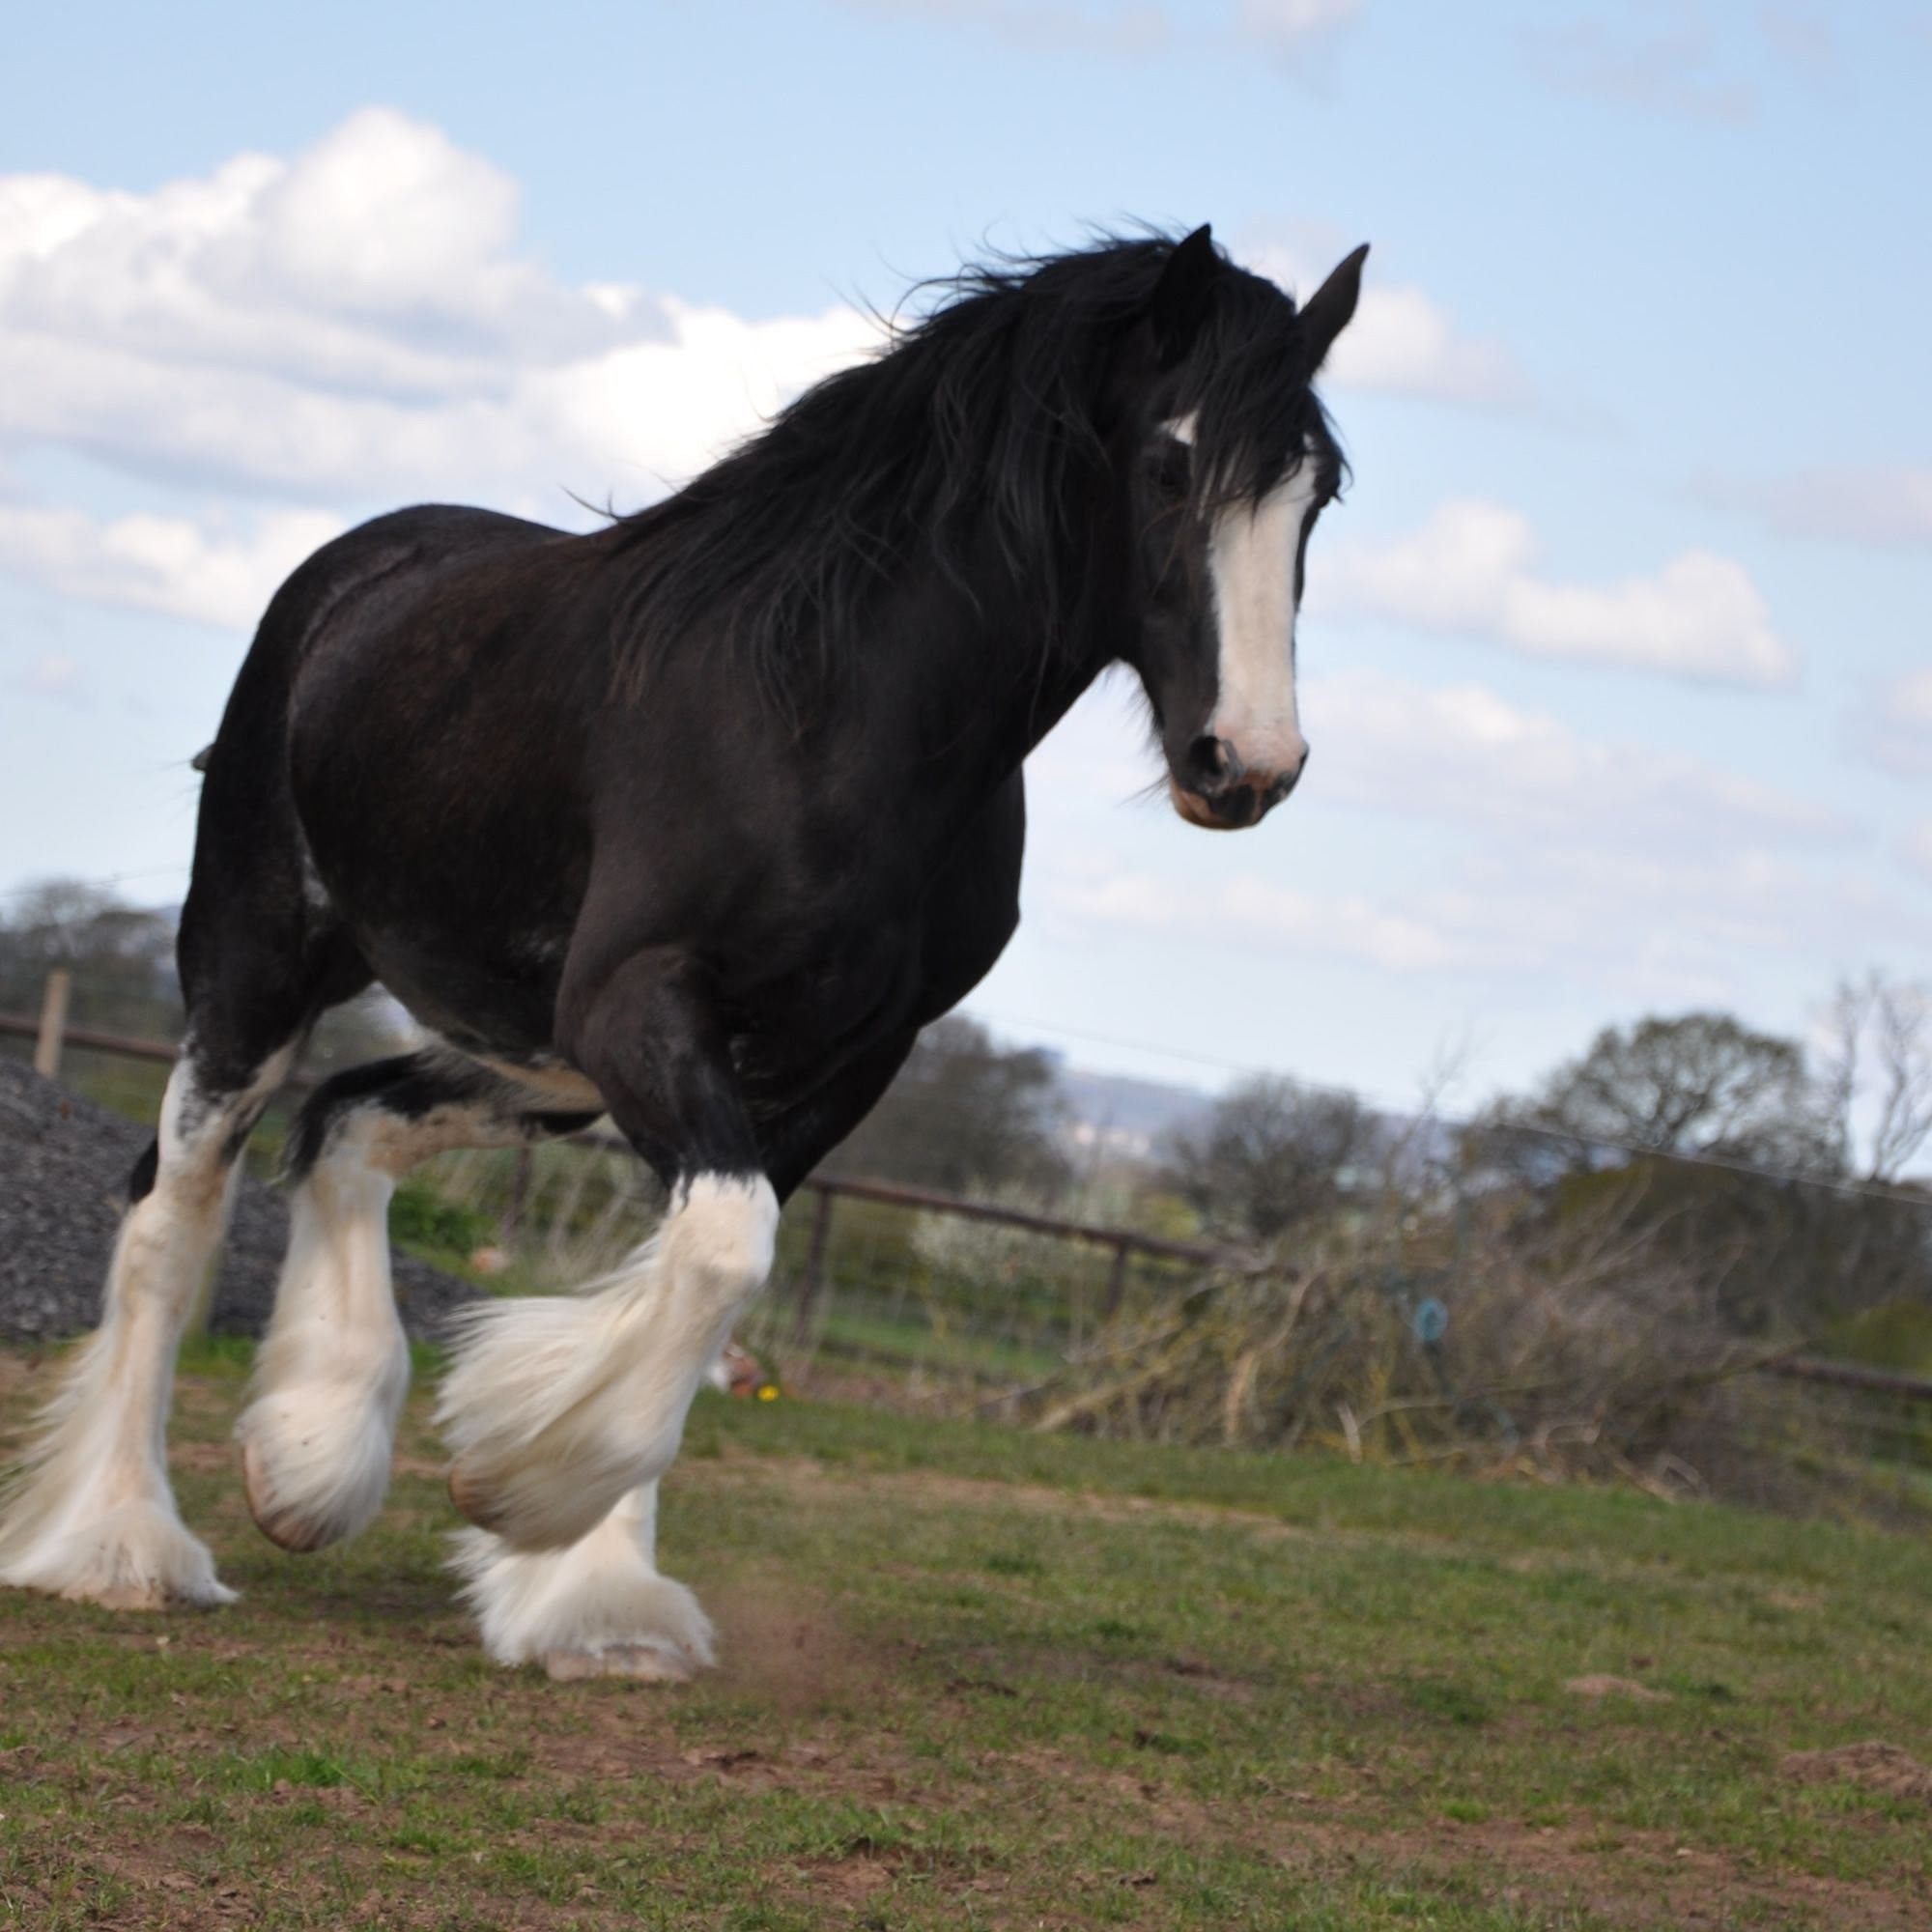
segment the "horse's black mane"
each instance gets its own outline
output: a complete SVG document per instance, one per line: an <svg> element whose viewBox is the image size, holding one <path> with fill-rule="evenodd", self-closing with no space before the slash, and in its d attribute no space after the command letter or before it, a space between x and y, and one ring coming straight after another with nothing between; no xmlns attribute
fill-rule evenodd
<svg viewBox="0 0 1932 1932"><path fill-rule="evenodd" d="M1127 327L1146 312L1176 238L1102 236L1081 250L1047 257L995 257L914 291L937 299L910 324L894 326L882 351L806 390L757 435L667 500L619 521L611 539L624 571L621 678L634 693L670 639L722 642L741 653L766 696L788 705L849 655L870 597L920 547L963 586L969 544L990 540L1001 566L1034 589L1051 639L1063 637L1067 522L1075 481L1103 461L1103 432L1093 412ZM1331 470L1341 462L1324 414L1308 386L1293 302L1270 282L1222 262L1199 338L1177 375L1176 415L1195 415L1193 488L1202 499L1260 497L1303 449Z"/></svg>

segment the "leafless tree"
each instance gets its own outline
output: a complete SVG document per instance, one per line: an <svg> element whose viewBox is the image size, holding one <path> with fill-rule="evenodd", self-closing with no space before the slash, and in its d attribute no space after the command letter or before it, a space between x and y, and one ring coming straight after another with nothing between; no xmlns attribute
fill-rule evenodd
<svg viewBox="0 0 1932 1932"><path fill-rule="evenodd" d="M1197 1209L1212 1230L1233 1236L1265 1241L1338 1206L1353 1174L1376 1161L1382 1148L1380 1120L1350 1094L1307 1089L1274 1076L1259 1076L1230 1090L1199 1127L1176 1132L1169 1141L1165 1165L1169 1184Z"/></svg>
<svg viewBox="0 0 1932 1932"><path fill-rule="evenodd" d="M1829 1037L1824 1083L1845 1166L1873 1182L1896 1182L1932 1135L1932 991L1922 984L1898 982L1874 970L1861 979L1840 981L1828 1015ZM1861 1160L1857 1152L1861 1136L1868 1151ZM1861 1136L1861 1114L1868 1122Z"/></svg>
<svg viewBox="0 0 1932 1932"><path fill-rule="evenodd" d="M1063 1106L1053 1056L1038 1050L1002 1047L978 1020L952 1013L924 1030L900 1074L876 1108L827 1162L838 1171L961 1193L1022 1186L1038 1195L1051 1195L1065 1183L1068 1166L1060 1144Z"/></svg>

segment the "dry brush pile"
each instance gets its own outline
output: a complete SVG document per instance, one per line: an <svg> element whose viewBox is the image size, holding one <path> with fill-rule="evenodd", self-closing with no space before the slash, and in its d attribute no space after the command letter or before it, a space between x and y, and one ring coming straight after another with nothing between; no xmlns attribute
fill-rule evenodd
<svg viewBox="0 0 1932 1932"><path fill-rule="evenodd" d="M1725 1333L1705 1310L1697 1275L1629 1214L1538 1231L1476 1210L1455 1231L1360 1223L1206 1275L1184 1293L1126 1308L1055 1376L1000 1405L1037 1427L1181 1443L1333 1450L1360 1463L1458 1464L1477 1470L1629 1482L1663 1495L1715 1494L1773 1503L1813 1503L1849 1461L1824 1425L1759 1371L1772 1350Z"/></svg>

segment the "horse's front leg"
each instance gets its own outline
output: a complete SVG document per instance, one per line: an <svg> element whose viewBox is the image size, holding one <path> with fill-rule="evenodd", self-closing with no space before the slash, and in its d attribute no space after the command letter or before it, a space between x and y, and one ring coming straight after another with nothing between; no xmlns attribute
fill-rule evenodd
<svg viewBox="0 0 1932 1932"><path fill-rule="evenodd" d="M455 1457L449 1488L458 1507L487 1535L468 1538L460 1562L491 1653L507 1663L542 1660L554 1674L681 1675L711 1661L709 1627L689 1593L656 1574L653 1549L654 1484L676 1455L688 1410L705 1369L770 1271L779 1208L738 1092L725 1041L677 956L643 954L610 979L572 1027L570 1046L629 1139L670 1185L671 1207L657 1235L610 1276L576 1296L493 1302L470 1320L444 1385L438 1416Z"/></svg>

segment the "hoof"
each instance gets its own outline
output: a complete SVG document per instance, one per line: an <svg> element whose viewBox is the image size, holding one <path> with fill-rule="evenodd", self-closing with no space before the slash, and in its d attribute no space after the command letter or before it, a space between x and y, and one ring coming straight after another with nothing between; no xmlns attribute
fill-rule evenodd
<svg viewBox="0 0 1932 1932"><path fill-rule="evenodd" d="M611 1644L594 1650L563 1649L545 1651L539 1660L551 1681L571 1682L591 1679L625 1679L636 1682L681 1684L691 1681L701 1666L671 1641L643 1640Z"/></svg>
<svg viewBox="0 0 1932 1932"><path fill-rule="evenodd" d="M479 1466L481 1458L460 1458L452 1464L447 1480L447 1493L457 1512L477 1527L497 1536L514 1548L531 1552L563 1550L590 1533L635 1483L635 1477L621 1473L567 1484L561 1471L539 1468L505 1474Z"/></svg>
<svg viewBox="0 0 1932 1932"><path fill-rule="evenodd" d="M388 1486L395 1421L407 1384L407 1355L375 1364L365 1378L290 1382L259 1393L237 1422L235 1433L247 1504L257 1525L273 1544L292 1552L311 1551L356 1535L379 1515Z"/></svg>
<svg viewBox="0 0 1932 1932"><path fill-rule="evenodd" d="M32 1548L11 1553L0 1567L0 1584L119 1611L154 1612L188 1608L213 1608L236 1601L236 1593L219 1582L210 1551L181 1524L169 1509L146 1502L106 1510L84 1529Z"/></svg>
<svg viewBox="0 0 1932 1932"><path fill-rule="evenodd" d="M478 1527L495 1533L493 1492L460 1463L451 1464L446 1481L446 1490L451 1504L460 1515Z"/></svg>
<svg viewBox="0 0 1932 1932"><path fill-rule="evenodd" d="M157 1583L113 1582L87 1594L77 1590L64 1591L63 1595L77 1601L90 1601L101 1607L116 1611L161 1612L171 1608L213 1606L211 1603L178 1597Z"/></svg>
<svg viewBox="0 0 1932 1932"><path fill-rule="evenodd" d="M291 1553L309 1553L337 1539L330 1524L302 1517L298 1511L279 1505L263 1464L259 1447L252 1441L242 1444L240 1455L246 1503L256 1526L271 1543Z"/></svg>

